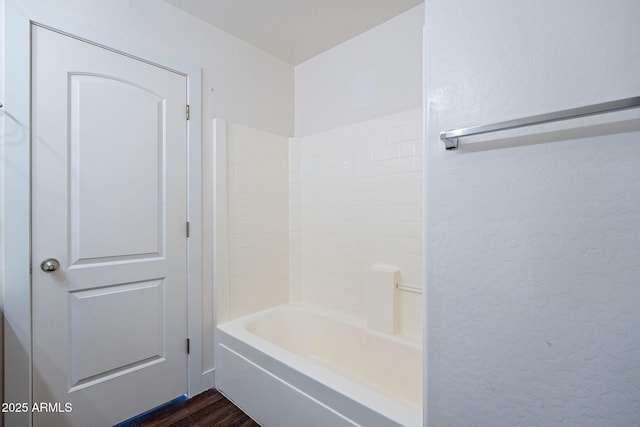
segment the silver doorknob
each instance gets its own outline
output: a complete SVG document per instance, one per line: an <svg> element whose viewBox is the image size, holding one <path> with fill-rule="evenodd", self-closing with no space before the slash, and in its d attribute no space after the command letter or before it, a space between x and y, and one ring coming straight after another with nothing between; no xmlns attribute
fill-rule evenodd
<svg viewBox="0 0 640 427"><path fill-rule="evenodd" d="M59 261L53 258L50 258L43 261L40 266L42 270L42 271L47 272L47 273L57 271L60 266Z"/></svg>

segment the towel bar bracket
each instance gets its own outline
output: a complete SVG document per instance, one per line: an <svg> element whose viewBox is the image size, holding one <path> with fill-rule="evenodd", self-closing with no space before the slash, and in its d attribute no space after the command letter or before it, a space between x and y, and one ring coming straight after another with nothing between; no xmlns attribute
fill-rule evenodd
<svg viewBox="0 0 640 427"><path fill-rule="evenodd" d="M441 140L445 143L445 149L448 150L456 150L458 147L458 137L449 137L449 138L444 135L447 132L442 132L440 135Z"/></svg>

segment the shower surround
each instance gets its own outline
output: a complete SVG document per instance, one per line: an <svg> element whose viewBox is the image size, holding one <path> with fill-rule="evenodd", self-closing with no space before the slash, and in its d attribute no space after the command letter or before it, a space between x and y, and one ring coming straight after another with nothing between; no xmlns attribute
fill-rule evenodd
<svg viewBox="0 0 640 427"><path fill-rule="evenodd" d="M303 318L315 312L328 316L322 324L347 323L355 336L364 338L347 340L364 348L355 354L368 355L365 344L374 341L389 344L389 352L398 341L412 347L421 361L422 332L423 180L421 109L414 109L334 129L309 136L289 139L262 131L216 121L217 182L219 211L217 222L217 305L216 386L255 419L269 420L271 408L283 399L304 401L304 411L283 407L290 425L301 425L306 411L328 411L345 420L378 419L380 425L419 425L421 399L407 403L401 393L389 398L368 400L367 396L377 396L368 383L337 369L330 376L355 385L347 391L328 385L334 395L316 394L317 384L324 384L325 370L334 365L328 363L320 369L297 369L298 359L288 355L293 352L267 337L257 338L244 332L245 319L253 314L273 307L290 312L292 306ZM385 291L396 294L383 309L395 312L396 335L367 330L368 318L377 314L368 309L368 273L373 265L399 270L398 281L387 285L404 287ZM416 387L420 389L421 367L419 362L415 368ZM345 399L355 402L350 408L331 405ZM320 363L313 352L309 357L311 365ZM339 353L343 346L336 341L332 350ZM296 334L287 333L288 340Z"/></svg>
<svg viewBox="0 0 640 427"><path fill-rule="evenodd" d="M224 124L226 137L228 209L228 284L224 286L226 305L221 322L287 302L304 303L339 312L355 321L366 323L367 270L371 265L382 264L400 269L400 285L420 288L423 280L422 261L422 186L422 123L420 109L415 109L300 138L288 138L232 124ZM420 293L398 290L397 307L399 333L408 339L421 340L422 304Z"/></svg>
<svg viewBox="0 0 640 427"><path fill-rule="evenodd" d="M288 259L289 255L288 228L288 138L266 132L232 124L226 124L228 166L228 227L229 285L227 291L229 319L288 302Z"/></svg>
<svg viewBox="0 0 640 427"><path fill-rule="evenodd" d="M423 280L422 248L423 244L422 117L419 108L322 132L306 137L290 139L289 162L290 201L289 210L290 232L290 299L294 302L302 302L341 312L365 323L367 289L366 284L367 270L371 265L382 264L394 266L400 270L400 284L421 287ZM422 318L422 302L420 294L399 291L397 310L400 334L420 341Z"/></svg>

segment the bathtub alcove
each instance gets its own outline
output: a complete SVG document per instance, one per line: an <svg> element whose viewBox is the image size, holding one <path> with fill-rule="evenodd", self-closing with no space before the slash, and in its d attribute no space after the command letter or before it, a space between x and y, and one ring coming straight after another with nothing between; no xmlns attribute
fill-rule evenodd
<svg viewBox="0 0 640 427"><path fill-rule="evenodd" d="M219 120L215 120L216 184L215 263L216 292L215 387L258 422L266 426L422 426L422 296L419 288L422 281L422 178L421 111L416 109L338 128L303 138L289 138Z"/></svg>

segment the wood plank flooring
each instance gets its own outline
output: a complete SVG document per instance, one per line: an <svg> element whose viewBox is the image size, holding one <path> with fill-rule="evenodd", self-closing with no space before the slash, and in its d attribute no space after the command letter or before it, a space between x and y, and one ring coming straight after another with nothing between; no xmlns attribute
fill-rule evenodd
<svg viewBox="0 0 640 427"><path fill-rule="evenodd" d="M259 427L259 425L216 390L210 389L190 399L170 405L146 416L127 426L128 427L223 427L229 426L240 427Z"/></svg>

